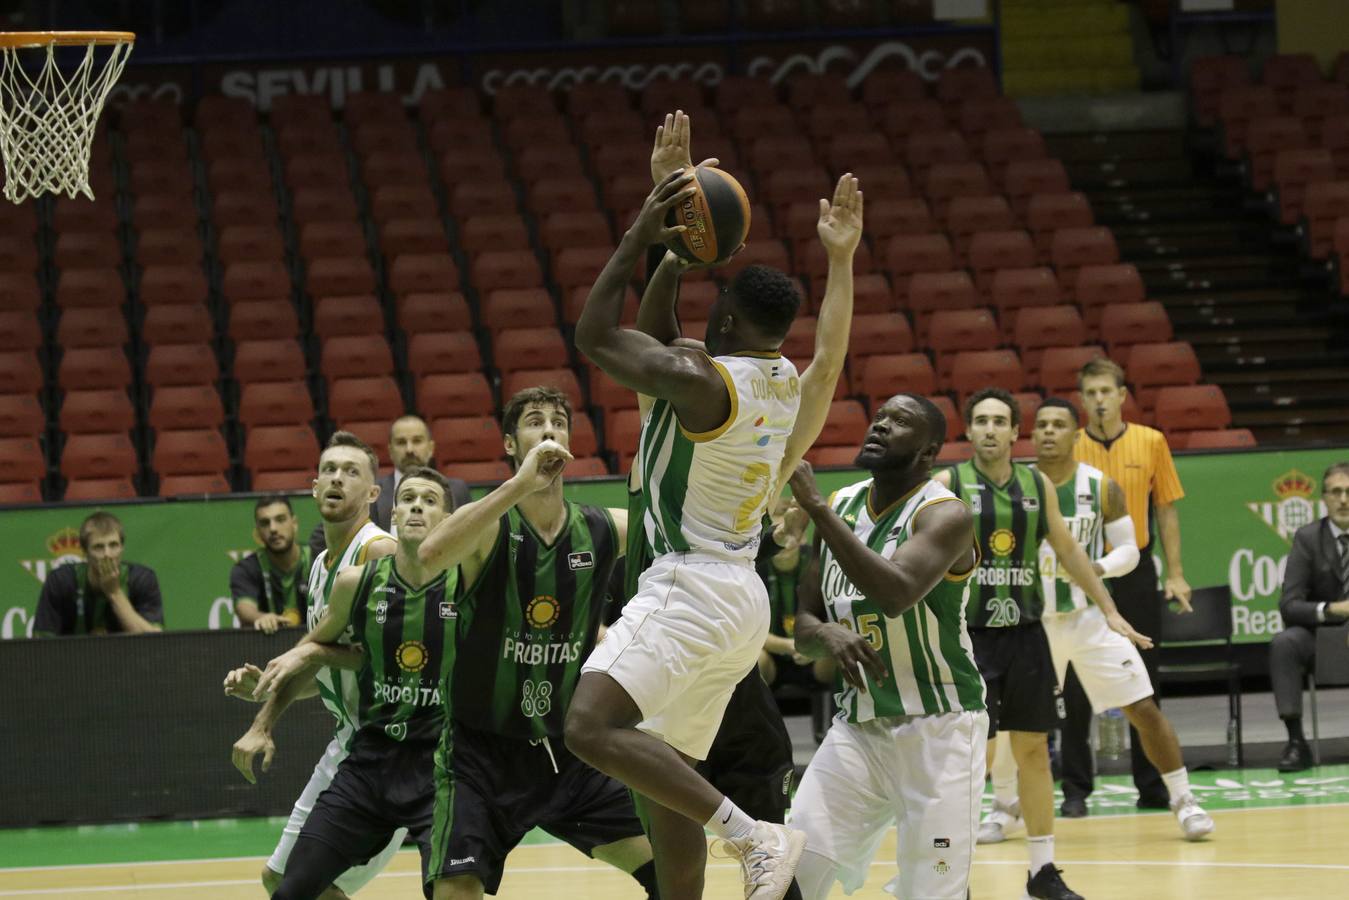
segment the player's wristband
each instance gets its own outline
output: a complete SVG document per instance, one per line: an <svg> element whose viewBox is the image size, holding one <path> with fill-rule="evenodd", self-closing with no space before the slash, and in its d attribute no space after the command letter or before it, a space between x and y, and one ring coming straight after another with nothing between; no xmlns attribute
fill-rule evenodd
<svg viewBox="0 0 1349 900"><path fill-rule="evenodd" d="M1096 562L1102 567L1102 578L1115 578L1129 573L1136 567L1141 557L1136 541L1134 527L1131 517L1127 515L1106 523L1104 527L1105 537L1113 548L1110 552Z"/></svg>

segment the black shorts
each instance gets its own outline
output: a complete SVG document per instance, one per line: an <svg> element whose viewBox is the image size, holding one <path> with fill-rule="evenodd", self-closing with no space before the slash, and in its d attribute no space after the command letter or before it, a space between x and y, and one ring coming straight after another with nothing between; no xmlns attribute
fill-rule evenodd
<svg viewBox="0 0 1349 900"><path fill-rule="evenodd" d="M442 764L436 770L438 797L430 879L476 874L488 895L497 893L507 855L533 828L538 827L590 856L596 847L645 834L626 787L583 763L568 751L561 737L538 743L500 736L455 721L453 728L452 773Z"/></svg>
<svg viewBox="0 0 1349 900"><path fill-rule="evenodd" d="M1056 678L1048 639L1041 624L1035 622L1012 627L970 629L976 664L986 683L990 739L1000 730L1048 733L1058 727L1059 718Z"/></svg>
<svg viewBox="0 0 1349 900"><path fill-rule="evenodd" d="M415 740L396 742L375 731L361 731L356 734L349 756L341 762L329 787L320 794L302 829L300 839L314 839L330 847L347 861L348 867L366 863L385 848L398 828L408 828L408 836L421 848L423 875L427 870L435 800L434 763L437 741Z"/></svg>
<svg viewBox="0 0 1349 900"><path fill-rule="evenodd" d="M760 675L756 665L735 688L708 756L696 768L709 782L753 818L781 823L789 803L794 769L791 740L770 689Z"/></svg>

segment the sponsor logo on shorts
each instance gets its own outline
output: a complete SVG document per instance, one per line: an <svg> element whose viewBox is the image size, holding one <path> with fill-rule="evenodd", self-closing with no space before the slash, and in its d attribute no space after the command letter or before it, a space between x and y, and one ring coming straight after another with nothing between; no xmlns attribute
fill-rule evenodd
<svg viewBox="0 0 1349 900"><path fill-rule="evenodd" d="M935 838L933 841L933 848L945 849L950 847L950 838Z"/></svg>
<svg viewBox="0 0 1349 900"><path fill-rule="evenodd" d="M574 571L584 569L590 569L594 567L594 562L593 553L589 551L585 551L568 554L568 563L570 570Z"/></svg>
<svg viewBox="0 0 1349 900"><path fill-rule="evenodd" d="M468 864L476 862L476 858L472 856L458 859L451 859L448 863L452 866Z"/></svg>

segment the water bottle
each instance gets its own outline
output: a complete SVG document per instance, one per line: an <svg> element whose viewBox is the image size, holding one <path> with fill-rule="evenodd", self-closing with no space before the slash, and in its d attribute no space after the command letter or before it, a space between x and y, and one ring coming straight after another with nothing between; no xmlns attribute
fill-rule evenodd
<svg viewBox="0 0 1349 900"><path fill-rule="evenodd" d="M1237 735L1237 722L1235 717L1229 717L1226 734L1227 764L1229 768L1236 768L1239 764L1239 751Z"/></svg>
<svg viewBox="0 0 1349 900"><path fill-rule="evenodd" d="M1101 756L1108 759L1119 759L1125 750L1127 730L1127 719L1119 708L1111 708L1102 713L1098 718L1098 731L1100 751Z"/></svg>

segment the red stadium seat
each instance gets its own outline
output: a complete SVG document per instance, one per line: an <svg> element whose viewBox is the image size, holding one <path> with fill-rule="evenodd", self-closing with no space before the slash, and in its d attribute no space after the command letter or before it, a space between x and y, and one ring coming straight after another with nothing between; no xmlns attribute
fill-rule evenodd
<svg viewBox="0 0 1349 900"><path fill-rule="evenodd" d="M234 303L228 310L228 336L235 341L270 340L284 337L293 339L299 336L299 321L294 306L287 300L257 300Z"/></svg>
<svg viewBox="0 0 1349 900"><path fill-rule="evenodd" d="M162 387L154 390L147 417L148 426L156 430L173 430L207 428L220 428L225 422L224 410L219 393L208 385Z"/></svg>
<svg viewBox="0 0 1349 900"><path fill-rule="evenodd" d="M1112 233L1108 228L1094 226L1086 228L1062 228L1055 231L1051 243L1051 258L1061 286L1069 297L1074 296L1077 270L1085 266L1107 265L1119 262L1119 252Z"/></svg>
<svg viewBox="0 0 1349 900"><path fill-rule="evenodd" d="M201 266L193 263L185 265L148 265L142 274L139 291L140 301L147 306L162 304L205 304L208 299L208 285Z"/></svg>
<svg viewBox="0 0 1349 900"><path fill-rule="evenodd" d="M1000 195L955 196L946 209L946 231L951 237L960 263L965 260L972 237L974 233L1015 229L1018 223L1004 197Z"/></svg>
<svg viewBox="0 0 1349 900"><path fill-rule="evenodd" d="M1273 88L1281 109L1291 109L1295 95L1303 87L1321 82L1323 78L1319 62L1312 53L1281 53L1266 57L1261 74L1261 83Z"/></svg>
<svg viewBox="0 0 1349 900"><path fill-rule="evenodd" d="M76 390L67 392L61 407L59 423L62 430L68 434L96 434L120 432L129 433L135 426L135 410L123 388L110 389Z"/></svg>
<svg viewBox="0 0 1349 900"><path fill-rule="evenodd" d="M891 278L897 300L903 308L910 293L910 281L915 274L949 272L955 268L954 252L945 234L927 234L923 235L898 235L891 238L886 248L885 263Z"/></svg>
<svg viewBox="0 0 1349 900"><path fill-rule="evenodd" d="M231 485L222 474L169 475L161 477L159 485L159 497L165 497L196 495L208 495L225 494L231 491Z"/></svg>
<svg viewBox="0 0 1349 900"><path fill-rule="evenodd" d="M486 295L480 314L482 325L494 335L509 328L550 325L556 320L556 311L550 294L543 288L507 289L493 291Z"/></svg>
<svg viewBox="0 0 1349 900"><path fill-rule="evenodd" d="M627 471L638 448L641 425L640 415L636 408L615 410L606 414L606 448L618 456L620 471Z"/></svg>
<svg viewBox="0 0 1349 900"><path fill-rule="evenodd" d="M361 178L371 190L372 211L378 223L397 217L399 207L416 209L418 215L426 210L428 198L434 215L434 197L430 189L430 181L426 164L415 146L407 146L392 150L380 150L364 155L360 163ZM420 192L420 197L413 194L389 194L388 190L396 188Z"/></svg>
<svg viewBox="0 0 1349 900"><path fill-rule="evenodd" d="M784 167L809 168L816 164L814 146L805 135L767 134L769 135L754 138L750 141L747 161L755 171L766 175L775 169Z"/></svg>
<svg viewBox="0 0 1349 900"><path fill-rule="evenodd" d="M460 273L452 257L447 254L401 254L394 259L389 270L389 288L398 297L418 293L459 290L460 284Z"/></svg>
<svg viewBox="0 0 1349 900"><path fill-rule="evenodd" d="M300 228L299 241L299 253L306 260L354 258L363 258L366 252L365 234L361 226L353 220L319 220L306 223Z"/></svg>
<svg viewBox="0 0 1349 900"><path fill-rule="evenodd" d="M473 415L491 413L494 405L492 394L485 377L481 372L454 374L435 374L422 377L417 383L417 406L422 416L428 419L448 416Z"/></svg>
<svg viewBox="0 0 1349 900"><path fill-rule="evenodd" d="M30 272L36 270L39 259L37 247L31 236L23 234L0 234L0 272Z"/></svg>
<svg viewBox="0 0 1349 900"><path fill-rule="evenodd" d="M1030 199L1033 195L1043 193L1068 193L1071 189L1066 170L1061 162L1055 159L1019 159L1008 163L1003 173L1002 186L1015 212L1020 216L1026 215Z"/></svg>
<svg viewBox="0 0 1349 900"><path fill-rule="evenodd" d="M992 70L982 65L968 65L942 69L938 75L934 91L935 97L949 108L954 108L956 104L975 98L994 98L1000 93L995 76Z"/></svg>
<svg viewBox="0 0 1349 900"><path fill-rule="evenodd" d="M344 335L327 338L322 343L320 371L328 380L372 377L392 375L395 369L390 347L382 334L366 335Z"/></svg>
<svg viewBox="0 0 1349 900"><path fill-rule="evenodd" d="M471 259L484 252L494 250L526 250L530 248L529 234L523 218L514 212L508 213L479 215L461 222L458 242Z"/></svg>
<svg viewBox="0 0 1349 900"><path fill-rule="evenodd" d="M39 320L29 312L18 310L0 312L0 352L17 351L34 351L42 347L43 337Z"/></svg>
<svg viewBox="0 0 1349 900"><path fill-rule="evenodd" d="M344 377L330 381L328 387L328 416L335 421L367 420L375 416L393 418L406 411L397 385L391 376Z"/></svg>
<svg viewBox="0 0 1349 900"><path fill-rule="evenodd" d="M926 200L919 197L870 200L870 186L864 186L863 191L868 198L866 206L866 230L876 240L878 248L896 235L928 234L938 230Z"/></svg>
<svg viewBox="0 0 1349 900"><path fill-rule="evenodd" d="M1049 347L1070 347L1079 346L1086 342L1087 328L1077 308L1069 305L1034 307L1021 310L1017 315L1013 327L1014 342L1019 349L1027 370L1033 376L1038 372L1040 359L1044 350Z"/></svg>
<svg viewBox="0 0 1349 900"><path fill-rule="evenodd" d="M41 434L46 426L45 415L42 405L36 397L30 394L0 394L0 438L33 436Z"/></svg>
<svg viewBox="0 0 1349 900"><path fill-rule="evenodd" d="M79 348L65 351L58 368L58 384L65 390L99 389L130 384L132 379L130 364L120 348L110 347L95 348Z"/></svg>
<svg viewBox="0 0 1349 900"><path fill-rule="evenodd" d="M855 449L859 446L869 425L869 418L863 405L855 400L832 401L826 420L816 443L823 446L849 446Z"/></svg>
<svg viewBox="0 0 1349 900"><path fill-rule="evenodd" d="M42 368L38 363L38 356L31 351L0 351L0 394L37 394L43 387Z"/></svg>
<svg viewBox="0 0 1349 900"><path fill-rule="evenodd" d="M104 194L100 200L92 201L82 197L75 198L63 196L57 197L53 213L53 224L56 232L78 231L85 232L112 231L117 227L118 221L117 207L110 195Z"/></svg>
<svg viewBox="0 0 1349 900"><path fill-rule="evenodd" d="M864 192L877 199L883 200L904 198L914 196L916 192L909 174L905 167L896 162L884 164L864 164L854 167L853 172Z"/></svg>
<svg viewBox="0 0 1349 900"><path fill-rule="evenodd" d="M0 482L0 505L34 504L42 502L42 493L38 481Z"/></svg>
<svg viewBox="0 0 1349 900"><path fill-rule="evenodd" d="M1165 307L1156 300L1137 303L1123 304L1113 304L1102 307L1099 332L1112 359L1123 365L1128 359L1128 348L1134 344L1169 342L1173 336L1172 326Z"/></svg>
<svg viewBox="0 0 1349 900"><path fill-rule="evenodd" d="M918 133L946 131L949 127L944 110L940 103L925 96L906 98L890 98L881 103L873 104L874 114L881 129L896 145L904 145L910 136ZM864 82L864 89L874 79L874 75Z"/></svg>
<svg viewBox="0 0 1349 900"><path fill-rule="evenodd" d="M958 163L937 162L932 165L923 179L924 194L928 199L937 218L944 219L947 214L947 208L955 198L964 197L987 196L993 189L984 166L978 162Z"/></svg>
<svg viewBox="0 0 1349 900"><path fill-rule="evenodd" d="M1335 224L1338 219L1349 217L1349 180L1339 181L1325 181L1307 185L1303 214L1306 220L1306 239L1307 253L1312 259L1323 260L1330 256L1334 246L1333 241ZM5 330L0 326L0 335Z"/></svg>
<svg viewBox="0 0 1349 900"><path fill-rule="evenodd" d="M489 251L479 255L471 264L471 281L479 292L510 288L524 289L544 286L543 273L538 261L532 251Z"/></svg>
<svg viewBox="0 0 1349 900"><path fill-rule="evenodd" d="M568 481L577 478L605 477L611 474L603 459L593 456L577 457L568 463L565 470Z"/></svg>
<svg viewBox="0 0 1349 900"><path fill-rule="evenodd" d="M501 87L492 98L494 115L498 118L534 117L542 114L556 115L557 109L553 94L545 87L518 83Z"/></svg>
<svg viewBox="0 0 1349 900"><path fill-rule="evenodd" d="M284 179L288 188L295 193L303 189L338 187L344 188L349 179L346 157L339 151L326 154L309 156L299 156L284 161Z"/></svg>
<svg viewBox="0 0 1349 900"><path fill-rule="evenodd" d="M925 181L929 168L936 164L964 163L972 161L973 155L965 139L959 132L952 130L919 131L909 135L904 145L904 161L912 177L921 184Z"/></svg>
<svg viewBox="0 0 1349 900"><path fill-rule="evenodd" d="M388 443L393 420L364 421L348 421L337 422L337 427L355 434L375 451L378 462L378 468L382 471L392 467L392 460L388 451Z"/></svg>
<svg viewBox="0 0 1349 900"><path fill-rule="evenodd" d="M980 232L971 236L968 255L969 268L973 271L975 286L984 297L990 296L994 274L1000 269L1022 269L1034 267L1037 261L1034 246L1029 233L1020 229Z"/></svg>
<svg viewBox="0 0 1349 900"><path fill-rule="evenodd" d="M1067 227L1089 227L1095 224L1094 215L1089 202L1084 194L1075 192L1063 193L1038 193L1030 196L1025 214L1027 226L1031 232L1040 264L1049 263L1053 234L1057 229Z"/></svg>
<svg viewBox="0 0 1349 900"><path fill-rule="evenodd" d="M232 375L241 384L265 381L281 381L302 380L306 374L306 363L299 344L290 339L242 340L236 344Z"/></svg>
<svg viewBox="0 0 1349 900"><path fill-rule="evenodd" d="M211 160L207 170L207 179L212 193L217 195L232 191L251 194L268 194L273 190L272 178L267 161L263 158L255 156L239 157L218 157ZM168 181L158 192L164 193L177 192L190 195L192 189L190 168L180 167L186 176L186 182Z"/></svg>
<svg viewBox="0 0 1349 900"><path fill-rule="evenodd" d="M44 302L36 279L32 273L8 273L0 272L0 308L12 311L17 310L36 311Z"/></svg>
<svg viewBox="0 0 1349 900"><path fill-rule="evenodd" d="M455 291L418 293L404 295L398 299L398 321L401 328L409 334L420 332L446 332L469 331L472 326L472 316L466 300L461 293Z"/></svg>
<svg viewBox="0 0 1349 900"><path fill-rule="evenodd" d="M309 261L306 274L306 290L312 298L372 294L376 288L374 272L365 256L352 257L315 259Z"/></svg>
<svg viewBox="0 0 1349 900"><path fill-rule="evenodd" d="M936 389L936 373L928 357L920 352L909 354L879 355L868 357L862 361L860 372L855 372L854 393L867 395L873 409L895 394L903 392L922 394L933 394Z"/></svg>
<svg viewBox="0 0 1349 900"><path fill-rule="evenodd" d="M1271 116L1253 119L1248 123L1244 146L1246 177L1251 188L1262 193L1270 188L1273 172L1275 155L1284 148L1301 149L1311 145L1299 119L1289 116Z"/></svg>
<svg viewBox="0 0 1349 900"><path fill-rule="evenodd" d="M320 339L348 335L382 334L384 327L384 316L378 301L372 294L351 296L323 296L315 302L313 316L313 331Z"/></svg>
<svg viewBox="0 0 1349 900"><path fill-rule="evenodd" d="M297 488L307 487L312 481L320 455L320 448L313 431L308 426L293 424L255 427L248 429L245 439L243 459L245 466L253 472L253 490L265 490L269 488L259 486L258 475L265 472L289 472L308 471L307 479L293 479L286 482L286 487Z"/></svg>
<svg viewBox="0 0 1349 900"><path fill-rule="evenodd" d="M1104 357L1106 352L1098 344L1072 347L1051 347L1044 349L1040 362L1038 377L1039 385L1050 395L1063 395L1076 390L1078 383L1078 374L1084 365L1094 359Z"/></svg>
<svg viewBox="0 0 1349 900"><path fill-rule="evenodd" d="M556 327L506 329L496 334L493 340L493 360L496 367L504 374L517 371L561 368L568 364L567 346L561 334Z"/></svg>
<svg viewBox="0 0 1349 900"><path fill-rule="evenodd" d="M156 345L150 347L145 368L145 379L148 384L156 387L209 385L219 377L219 366L215 355L207 343L190 344Z"/></svg>
<svg viewBox="0 0 1349 900"><path fill-rule="evenodd" d="M939 382L944 385L949 384L954 358L960 352L969 351L992 350L1000 344L1001 340L994 318L989 310L983 308L964 310L942 310L933 313L927 328L927 344L936 355L936 366Z"/></svg>
<svg viewBox="0 0 1349 900"><path fill-rule="evenodd" d="M982 388L994 385L1016 392L1026 386L1026 376L1016 353L1009 350L988 350L984 351L963 352L956 354L952 364L951 387L960 395L962 403L968 395Z"/></svg>
<svg viewBox="0 0 1349 900"><path fill-rule="evenodd" d="M543 218L539 232L541 241L545 248L554 251L573 246L612 246L612 233L606 217L598 210L555 212Z"/></svg>
<svg viewBox="0 0 1349 900"><path fill-rule="evenodd" d="M972 444L964 440L945 443L935 459L936 464L954 465L972 458L974 453Z"/></svg>
<svg viewBox="0 0 1349 900"><path fill-rule="evenodd" d="M84 502L129 499L136 497L136 491L130 477L111 477L109 478L82 478L69 480L63 498L67 501L80 501Z"/></svg>
<svg viewBox="0 0 1349 900"><path fill-rule="evenodd" d="M307 225L322 222L354 222L359 215L354 196L349 188L340 182L332 185L298 188L292 193L291 206L292 216L301 228Z"/></svg>
<svg viewBox="0 0 1349 900"><path fill-rule="evenodd" d="M1040 134L1033 129L1020 127L991 130L984 135L981 150L981 157L995 183L1001 185L1004 180L1007 168L1012 162L1047 158L1048 154L1044 141Z"/></svg>
<svg viewBox="0 0 1349 900"><path fill-rule="evenodd" d="M732 278L744 269L752 265L764 265L783 271L791 270L790 258L784 243L774 240L747 244L745 248L728 262L719 268L719 274L726 279Z"/></svg>
<svg viewBox="0 0 1349 900"><path fill-rule="evenodd" d="M199 475L222 474L229 466L229 453L221 433L215 429L196 429L179 431L163 431L157 434L153 454L153 467L159 475Z"/></svg>
<svg viewBox="0 0 1349 900"><path fill-rule="evenodd" d="M57 236L52 258L54 263L58 269L75 268L95 268L102 267L115 268L122 263L122 248L116 234L104 232L87 233L67 232Z"/></svg>
<svg viewBox="0 0 1349 900"><path fill-rule="evenodd" d="M262 262L285 261L285 241L278 228L271 225L245 225L230 225L221 231L217 241L218 255L222 264L227 265L239 262Z"/></svg>
<svg viewBox="0 0 1349 900"><path fill-rule="evenodd" d="M1337 180L1349 180L1349 112L1328 117L1324 120L1320 145L1324 148L1330 150L1334 159L1336 168L1335 176Z"/></svg>
<svg viewBox="0 0 1349 900"><path fill-rule="evenodd" d="M594 425L587 413L580 411L574 411L572 419L569 436L569 448L575 457L579 458L595 456L599 449L598 440Z"/></svg>
<svg viewBox="0 0 1349 900"><path fill-rule="evenodd" d="M613 253L613 248L608 246L595 247L568 247L559 251L555 258L553 269L554 280L565 293L579 287L591 288Z"/></svg>
<svg viewBox="0 0 1349 900"><path fill-rule="evenodd" d="M306 422L314 417L314 404L309 392L303 381L259 381L243 385L238 406L238 421L247 428L262 425L280 425Z"/></svg>
<svg viewBox="0 0 1349 900"><path fill-rule="evenodd" d="M135 447L127 434L121 432L106 434L82 434L69 436L61 453L61 474L68 479L101 478L131 478L136 474L138 466Z"/></svg>
<svg viewBox="0 0 1349 900"><path fill-rule="evenodd" d="M1191 345L1186 342L1138 344L1131 348L1126 369L1127 374L1135 389L1134 393L1142 407L1150 412L1153 408L1158 388L1168 386L1187 386L1197 383L1201 375L1198 359Z"/></svg>
<svg viewBox="0 0 1349 900"><path fill-rule="evenodd" d="M470 463L461 462L446 470L446 474L460 478L471 483L481 483L486 482L495 483L502 482L509 478L512 473L508 464L503 460Z"/></svg>
<svg viewBox="0 0 1349 900"><path fill-rule="evenodd" d="M524 388L538 386L546 386L555 388L566 394L572 402L573 408L581 408L584 404L579 383L573 370L565 368L538 370L515 370L503 376L501 395L504 399L508 399Z"/></svg>
<svg viewBox="0 0 1349 900"><path fill-rule="evenodd" d="M494 138L490 122L483 117L456 117L433 122L428 129L428 140L433 150L441 155L442 161L454 157L457 150L483 150L495 153ZM458 184L460 180L449 176L454 173L442 173L447 175L446 180L447 184ZM465 173L465 177L472 177L472 173Z"/></svg>
<svg viewBox="0 0 1349 900"><path fill-rule="evenodd" d="M1223 89L1219 95L1218 113L1224 153L1229 159L1239 159L1244 146L1247 124L1250 120L1264 116L1278 115L1278 102L1274 91L1266 86L1233 85Z"/></svg>
<svg viewBox="0 0 1349 900"><path fill-rule="evenodd" d="M1142 302L1146 297L1145 287L1137 268L1132 264L1111 264L1107 265L1089 265L1081 267L1077 272L1075 286L1076 301L1082 309L1089 329L1094 329L1099 325L1101 310L1107 304Z"/></svg>
<svg viewBox="0 0 1349 900"><path fill-rule="evenodd" d="M585 211L597 208L597 199L591 182L581 174L570 176L561 176L544 178L535 183L528 192L525 205L537 216L542 217L556 212Z"/></svg>
<svg viewBox="0 0 1349 900"><path fill-rule="evenodd" d="M897 155L884 135L870 130L865 130L860 133L848 133L838 134L828 139L825 155L826 161L831 173L840 175L862 165L890 165L896 159Z"/></svg>
<svg viewBox="0 0 1349 900"><path fill-rule="evenodd" d="M1310 184L1316 182L1327 182L1335 177L1335 164L1331 151L1324 149L1305 149L1301 150L1282 150L1277 153L1274 164L1273 181L1278 201L1280 221L1286 225L1296 224L1302 215Z"/></svg>
<svg viewBox="0 0 1349 900"><path fill-rule="evenodd" d="M252 491L265 493L280 492L301 491L311 489L315 471L311 469L279 470L271 470L254 473L251 478Z"/></svg>
<svg viewBox="0 0 1349 900"><path fill-rule="evenodd" d="M605 411L606 417L616 410L636 409L637 405L637 396L631 389L623 387L599 370L591 368L589 372L589 385L592 402L595 406Z"/></svg>
<svg viewBox="0 0 1349 900"><path fill-rule="evenodd" d="M1015 101L1008 97L994 95L976 97L960 102L956 120L962 133L971 140L976 140L991 131L1018 128L1022 123L1021 113Z"/></svg>
<svg viewBox="0 0 1349 900"><path fill-rule="evenodd" d="M1257 442L1252 432L1244 428L1233 429L1228 428L1217 430L1201 430L1177 433L1167 439L1178 449L1198 450L1235 449L1248 449L1257 446Z"/></svg>
<svg viewBox="0 0 1349 900"><path fill-rule="evenodd" d="M861 98L868 107L882 107L889 103L901 100L920 100L928 97L928 85L919 74L907 68L879 69L872 72L861 84Z"/></svg>
<svg viewBox="0 0 1349 900"><path fill-rule="evenodd" d="M499 460L505 455L500 426L495 417L490 415L465 417L441 418L431 421L431 434L437 445L437 460L442 466L468 462Z"/></svg>
<svg viewBox="0 0 1349 900"><path fill-rule="evenodd" d="M282 261L266 262L243 262L231 264L225 268L221 286L222 295L228 303L250 300L274 300L291 297L291 279L288 271Z"/></svg>
<svg viewBox="0 0 1349 900"><path fill-rule="evenodd" d="M854 362L868 356L886 354L903 354L913 352L914 340L908 320L902 315L891 312L855 314L852 321L849 342L849 353Z"/></svg>
<svg viewBox="0 0 1349 900"><path fill-rule="evenodd" d="M425 121L433 122L448 118L473 118L482 114L479 93L470 87L447 87L427 91L421 97L419 103L420 115Z"/></svg>
<svg viewBox="0 0 1349 900"><path fill-rule="evenodd" d="M1061 302L1061 293L1053 271L1046 267L1000 269L994 272L989 293L1005 337L1011 339L1013 321L1018 310L1030 307L1054 306Z"/></svg>
<svg viewBox="0 0 1349 900"><path fill-rule="evenodd" d="M47 466L41 445L37 438L29 436L0 438L0 472L4 473L3 480L8 483L35 483L45 478L47 474Z"/></svg>
<svg viewBox="0 0 1349 900"><path fill-rule="evenodd" d="M235 225L276 223L280 217L280 211L275 197L270 190L241 189L220 191L214 196L212 206L212 222L219 228Z"/></svg>
<svg viewBox="0 0 1349 900"><path fill-rule="evenodd" d="M1176 432L1220 429L1227 428L1231 423L1231 414L1221 388L1214 385L1195 385L1182 387L1164 387L1159 389L1156 396L1154 414L1155 426L1169 435Z"/></svg>
<svg viewBox="0 0 1349 900"><path fill-rule="evenodd" d="M76 308L63 310L57 328L56 343L64 348L103 347L121 347L130 341L125 319L121 315L111 314L107 310L92 308Z"/></svg>
<svg viewBox="0 0 1349 900"><path fill-rule="evenodd" d="M906 307L913 314L917 336L920 342L926 339L928 323L933 313L940 310L965 310L977 308L983 304L967 272L960 270L914 274L909 289Z"/></svg>
<svg viewBox="0 0 1349 900"><path fill-rule="evenodd" d="M463 220L478 215L516 213L517 209L516 195L511 184L503 179L498 181L466 181L455 185L450 192L450 212L457 219Z"/></svg>
<svg viewBox="0 0 1349 900"><path fill-rule="evenodd" d="M56 305L61 308L96 308L114 310L125 302L125 288L120 275L115 268L97 269L68 269L61 272L55 294Z"/></svg>
<svg viewBox="0 0 1349 900"><path fill-rule="evenodd" d="M407 370L418 377L441 373L476 373L483 367L476 338L469 332L435 332L419 331L411 334L409 338L406 362Z"/></svg>
<svg viewBox="0 0 1349 900"><path fill-rule="evenodd" d="M381 223L379 227L379 244L382 255L386 258L391 259L403 253L432 254L450 253L451 248L449 240L440 221L434 218L394 218Z"/></svg>

